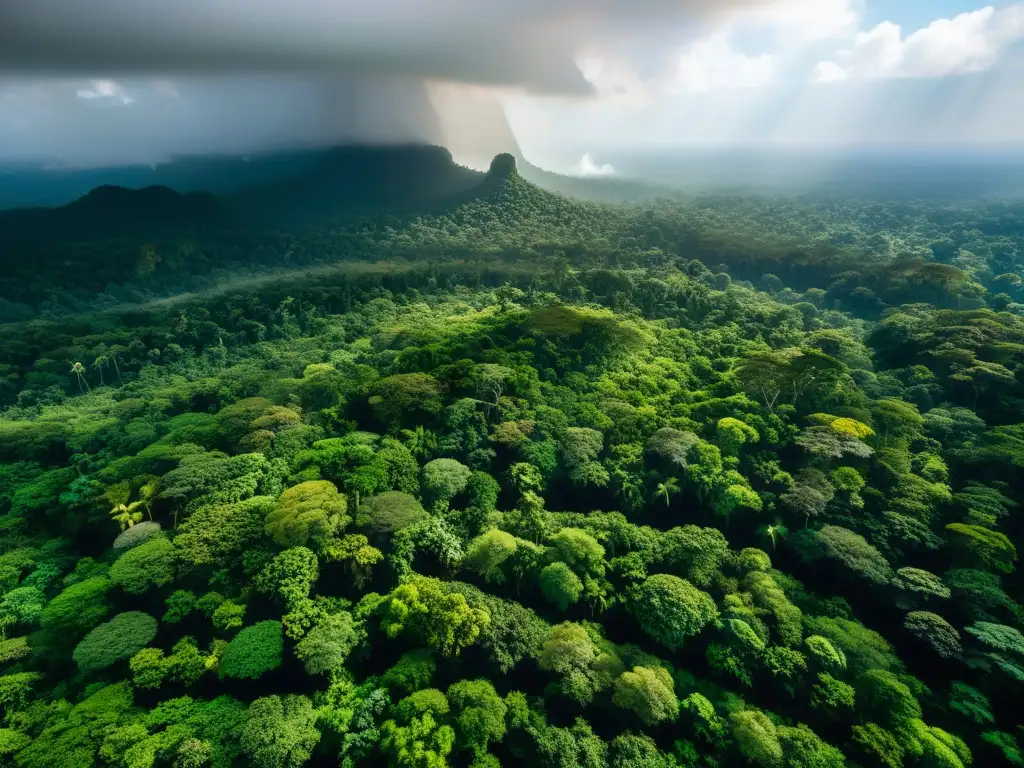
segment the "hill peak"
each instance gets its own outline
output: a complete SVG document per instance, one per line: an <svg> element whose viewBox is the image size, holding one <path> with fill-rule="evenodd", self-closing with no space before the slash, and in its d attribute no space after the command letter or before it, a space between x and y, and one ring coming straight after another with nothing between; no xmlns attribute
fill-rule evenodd
<svg viewBox="0 0 1024 768"><path fill-rule="evenodd" d="M517 166L517 162L515 156L509 153L500 153L493 158L487 175L491 178L498 179L505 179L518 175Z"/></svg>

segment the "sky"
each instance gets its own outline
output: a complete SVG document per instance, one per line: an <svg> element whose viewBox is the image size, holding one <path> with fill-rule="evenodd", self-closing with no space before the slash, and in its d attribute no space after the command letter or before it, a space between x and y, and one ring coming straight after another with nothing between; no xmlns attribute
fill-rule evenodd
<svg viewBox="0 0 1024 768"><path fill-rule="evenodd" d="M418 141L445 144L461 162L482 167L497 151L517 151L541 167L587 175L615 175L610 159L627 151L750 148L832 152L857 148L982 148L1024 143L1024 0L985 4L972 0L385 0L89 0L4 0L0 5L0 161L36 160L75 165L160 162L180 153L242 152L353 141L387 143Z"/></svg>

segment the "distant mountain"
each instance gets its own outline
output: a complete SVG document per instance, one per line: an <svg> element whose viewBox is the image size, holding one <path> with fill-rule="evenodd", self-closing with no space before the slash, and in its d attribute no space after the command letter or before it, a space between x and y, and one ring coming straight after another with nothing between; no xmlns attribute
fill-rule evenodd
<svg viewBox="0 0 1024 768"><path fill-rule="evenodd" d="M457 165L448 151L438 147L411 146L383 148L347 147L278 163L274 177L260 175L260 183L216 195L209 192L183 192L157 185L137 189L105 184L62 206L0 210L0 303L6 298L33 305L43 300L53 286L60 286L84 302L118 284L133 283L160 292L171 275L198 277L222 269L273 268L340 258L366 258L376 243L391 242L389 232L420 220L428 230L446 217L500 221L503 228L534 218L534 211L553 210L557 196L529 185L519 177L513 155L499 155L487 174ZM322 228L332 246L325 251L317 247L291 257L294 241L309 227ZM450 242L446 223L430 233L441 241Z"/></svg>
<svg viewBox="0 0 1024 768"><path fill-rule="evenodd" d="M154 186L136 190L118 186L105 185L98 187L71 203L55 208L29 208L0 211L0 240L68 240L128 236L139 233L156 234L167 231L216 225L228 221L229 213L223 201L205 192L180 193L166 187Z"/></svg>
<svg viewBox="0 0 1024 768"><path fill-rule="evenodd" d="M271 152L250 156L206 155L181 157L155 166L130 166L88 169L62 169L30 164L0 166L0 211L17 207L66 205L100 186L118 186L134 189L161 186L183 193L199 190L225 197L241 195L254 204L261 201L279 204L284 197L294 201L294 208L310 211L321 206L321 196L374 206L427 201L466 191L484 178L485 174L457 165L445 148L422 145L374 147L353 145L326 149ZM517 154L515 158L519 171L526 180L551 191L585 200L617 202L677 196L670 187L633 180L565 176L541 169Z"/></svg>
<svg viewBox="0 0 1024 768"><path fill-rule="evenodd" d="M281 223L304 222L356 213L403 212L440 203L469 194L485 180L485 174L457 165L448 150L438 147L412 145L385 147L342 146L325 152L269 183L249 187L227 197L232 207L249 217Z"/></svg>
<svg viewBox="0 0 1024 768"><path fill-rule="evenodd" d="M221 199L207 193L197 192L182 194L165 187L154 186L136 190L117 186L105 185L96 188L73 202L56 208L29 208L0 211L0 244L14 242L60 242L128 237L144 234L151 237L169 233L208 228L226 223L231 215Z"/></svg>
<svg viewBox="0 0 1024 768"><path fill-rule="evenodd" d="M140 188L103 184L72 201L56 207L18 208L0 212L0 241L43 241L121 237L143 232L152 237L170 231L228 226L256 228L279 227L360 213L399 212L465 198L487 179L485 174L456 165L448 151L439 147L411 146L403 147L344 147L321 153L270 157L256 162L256 169L242 174L242 179L256 182L243 186L230 176L237 169L249 170L251 165L240 160L211 159L207 165L196 161L187 173L184 166L174 166L158 176L209 181L218 192L176 190L166 185L150 185Z"/></svg>
<svg viewBox="0 0 1024 768"><path fill-rule="evenodd" d="M246 188L266 184L301 173L317 162L325 151L298 150L249 156L235 155L207 155L185 156L155 165L135 165L81 169L53 167L37 163L24 163L0 167L0 210L18 207L64 205L84 195L97 186L108 185L139 189L151 186L164 186L183 193L198 190L220 195L232 194Z"/></svg>
<svg viewBox="0 0 1024 768"><path fill-rule="evenodd" d="M522 178L573 197L592 200L625 200L633 188L627 184L591 182L546 172L510 154L497 155L487 173L459 166L445 148L413 145L384 147L348 146L327 151L264 156L250 162L225 158L193 159L152 173L161 180L208 182L208 188L195 192L161 183L138 188L104 183L65 205L0 211L0 241L39 241L116 238L142 232L149 235L215 227L247 228L256 230L338 220L355 215L402 215L437 213L493 194L508 178ZM633 194L634 199L654 197L659 188L650 187L647 195Z"/></svg>
<svg viewBox="0 0 1024 768"><path fill-rule="evenodd" d="M662 199L681 199L693 196L679 188L635 178L593 177L584 177L564 175L545 170L520 159L519 169L522 176L528 181L546 190L569 197L592 202L624 203L652 201Z"/></svg>

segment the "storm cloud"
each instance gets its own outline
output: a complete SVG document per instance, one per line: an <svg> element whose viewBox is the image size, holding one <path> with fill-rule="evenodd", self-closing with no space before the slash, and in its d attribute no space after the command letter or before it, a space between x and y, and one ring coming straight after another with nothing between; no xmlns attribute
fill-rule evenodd
<svg viewBox="0 0 1024 768"><path fill-rule="evenodd" d="M414 142L443 143L445 132L438 112L423 81L396 78L378 79L344 75L232 75L176 79L123 78L118 80L32 79L0 82L0 158L64 162L75 166L159 162L173 155L215 153L244 154L267 150L321 146L337 143L400 144ZM510 134L501 137L497 144L507 147Z"/></svg>
<svg viewBox="0 0 1024 768"><path fill-rule="evenodd" d="M131 0L5 0L0 6L0 69L10 73L84 74L113 77L146 73L164 75L226 73L341 72L407 76L522 87L542 92L586 93L590 90L576 63L576 56L590 45L613 43L662 28L697 23L733 9L757 4L756 0L413 0L182 0L170 2Z"/></svg>
<svg viewBox="0 0 1024 768"><path fill-rule="evenodd" d="M509 91L586 98L593 90L576 62L581 55L657 39L669 27L677 37L735 9L757 4L756 0L291 0L89 0L4 0L0 5L0 159L44 157L74 164L159 161L177 153L250 152L263 148L320 145L336 142L399 143L415 141L447 145L461 162L479 166L499 151L519 151L499 96Z"/></svg>

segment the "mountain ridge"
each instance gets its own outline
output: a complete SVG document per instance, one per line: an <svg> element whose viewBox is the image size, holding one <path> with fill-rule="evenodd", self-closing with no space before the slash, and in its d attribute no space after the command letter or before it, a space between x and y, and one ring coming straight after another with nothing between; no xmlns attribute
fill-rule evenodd
<svg viewBox="0 0 1024 768"><path fill-rule="evenodd" d="M486 180L486 175L454 164L451 154L441 147L376 149L343 147L322 155L316 163L301 165L277 179L218 194L204 190L179 190L162 183L135 187L102 183L63 205L15 208L0 212L0 239L37 240L73 237L103 237L177 227L257 226L315 220L341 214L406 208L457 193L470 193Z"/></svg>
<svg viewBox="0 0 1024 768"><path fill-rule="evenodd" d="M586 200L586 196L567 193L556 187L596 188L604 185L549 173L530 165L510 152L496 155L486 173L457 164L448 150L439 146L415 145L376 147L351 145L336 147L286 167L277 177L231 191L181 190L162 183L136 187L102 183L64 205L27 207L0 210L0 241L28 242L122 237L143 232L151 235L221 229L267 230L338 222L352 217L442 215L463 205L504 195L504 186L513 181L525 185L518 193L544 196L546 204L555 204L556 198ZM590 195L590 200L607 201L608 195ZM212 187L225 190L224 184L212 179Z"/></svg>
<svg viewBox="0 0 1024 768"><path fill-rule="evenodd" d="M499 154L485 173L457 165L448 151L439 147L371 149L348 147L320 156L320 163L310 164L274 182L223 195L179 191L155 184L138 189L103 184L63 206L0 210L0 300L27 301L26 308L48 300L36 286L39 274L47 274L75 297L74 304L104 295L112 301L138 301L124 292L126 283L157 295L169 290L166 277L188 275L200 282L232 270L283 269L355 259L408 258L491 252L481 246L483 234L506 250L531 248L538 232L545 232L541 250L573 247L603 225L595 207L542 189L520 176L515 155ZM192 289L191 281L177 288Z"/></svg>
<svg viewBox="0 0 1024 768"><path fill-rule="evenodd" d="M419 154L424 158L433 157L435 161L456 165L450 151L441 146L422 144L379 146L348 144L312 150L273 151L251 156L218 154L185 156L153 166L138 165L88 169L62 169L30 164L0 167L0 212L27 208L60 207L76 200L97 187L109 185L137 189L163 185L180 193L204 191L221 197L270 188L300 176L315 175L347 154L358 153L368 158ZM679 193L667 186L626 178L588 178L565 175L542 169L518 153L508 155L515 159L518 172L526 179L546 189L582 199L617 202L675 196ZM487 172L458 165L464 178L484 179Z"/></svg>

